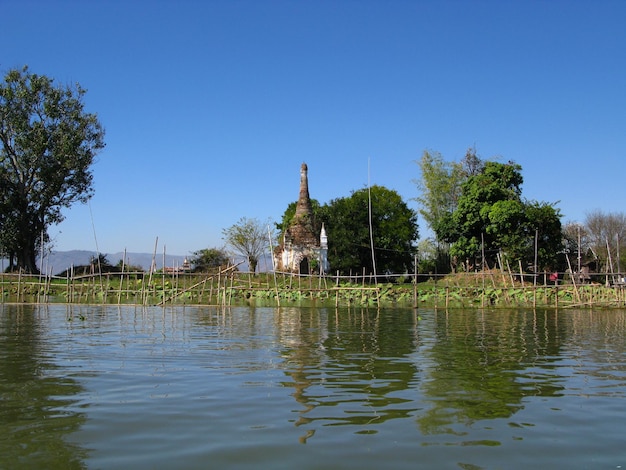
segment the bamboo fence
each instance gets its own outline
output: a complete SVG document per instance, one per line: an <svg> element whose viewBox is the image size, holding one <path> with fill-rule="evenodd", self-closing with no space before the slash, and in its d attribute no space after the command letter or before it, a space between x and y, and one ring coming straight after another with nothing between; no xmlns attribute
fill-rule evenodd
<svg viewBox="0 0 626 470"><path fill-rule="evenodd" d="M452 308L485 307L626 307L626 285L606 275L606 282L584 283L566 273L561 273L559 283L549 281L548 273L538 275L491 270L482 272L441 276L426 274L373 276L364 274L344 276L296 275L289 273L275 272L256 274L240 271L234 264L213 273L159 272L122 272L60 277L42 275L0 274L0 298L2 303L53 303L163 305L230 305L247 304L280 306L284 305L385 306ZM600 280L605 274L596 274Z"/></svg>

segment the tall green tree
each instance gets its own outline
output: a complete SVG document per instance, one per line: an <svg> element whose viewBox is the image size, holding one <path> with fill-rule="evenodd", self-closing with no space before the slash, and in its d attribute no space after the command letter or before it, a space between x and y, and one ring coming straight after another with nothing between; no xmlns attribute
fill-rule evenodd
<svg viewBox="0 0 626 470"><path fill-rule="evenodd" d="M510 162L505 164L488 160L484 165L480 174L469 176L462 186L462 193L456 209L451 215L449 228L442 236L451 243L450 253L466 270L479 266L483 256L486 263L491 266L495 264L499 253L511 261L522 261L526 266L534 265L534 249L537 244L537 263L539 268L553 268L562 249L560 213L553 205L540 202L521 200L523 178L520 165Z"/></svg>
<svg viewBox="0 0 626 470"><path fill-rule="evenodd" d="M376 270L377 273L403 273L412 270L418 236L417 215L402 199L397 192L381 186L374 186L353 192L349 197L334 199L320 209L320 217L324 223L328 237L329 250L328 254L330 266L342 274L359 273L364 267L367 273L373 273L374 267L372 256L370 233L370 194L371 196L371 222Z"/></svg>
<svg viewBox="0 0 626 470"><path fill-rule="evenodd" d="M421 194L415 199L420 205L420 214L435 235L435 249L434 258L429 258L420 262L421 266L428 267L429 271L447 272L451 269L450 262L450 242L457 237L456 224L452 217L462 193L462 185L469 177L480 174L484 168L484 161L479 158L474 147L470 147L461 162L446 161L440 153L436 152L424 151L421 159L417 162L420 168L420 178L414 181Z"/></svg>
<svg viewBox="0 0 626 470"><path fill-rule="evenodd" d="M104 147L104 131L96 115L85 112L83 100L85 90L78 85L73 87L56 85L51 78L31 73L25 66L22 70L14 69L9 71L0 85L0 225L0 242L11 260L16 259L17 267L32 273L37 272L36 255L39 243L48 239L47 228L64 220L61 210L78 202L85 203L93 195L91 166L98 151Z"/></svg>
<svg viewBox="0 0 626 470"><path fill-rule="evenodd" d="M469 148L461 162L446 161L440 153L436 152L424 151L421 159L417 163L420 169L420 178L414 181L421 195L415 199L420 205L419 213L436 235L438 243L445 243L444 237L449 236L452 222L451 215L456 209L462 193L462 185L469 177L477 175L483 172L485 162L478 157L475 148Z"/></svg>
<svg viewBox="0 0 626 470"><path fill-rule="evenodd" d="M421 178L415 181L417 186L421 193L416 199L420 206L419 213L436 235L441 231L446 232L445 226L447 225L450 214L455 210L461 193L461 184L464 178L462 167L459 163L445 161L440 153L425 151L418 162Z"/></svg>
<svg viewBox="0 0 626 470"><path fill-rule="evenodd" d="M263 223L255 218L250 218L242 217L239 221L230 227L223 230L223 237L227 245L232 249L234 253L242 256L248 261L249 269L252 273L256 272L259 261L263 255L267 253L269 249L269 231L268 233L269 222Z"/></svg>
<svg viewBox="0 0 626 470"><path fill-rule="evenodd" d="M527 224L526 225L527 240L533 240L536 235L537 263L537 271L548 270L565 271L567 264L564 255L564 245L562 225L561 221L562 215L559 209L553 204L535 201L525 202ZM526 258L528 263L533 259L535 246L533 244L526 252Z"/></svg>
<svg viewBox="0 0 626 470"><path fill-rule="evenodd" d="M521 185L523 181L520 166L511 162L505 164L487 161L481 173L471 176L462 184L462 193L452 217L450 232L444 235L453 243L449 253L467 268L475 266L484 248L487 262L493 261L498 250L497 240L507 235L514 235L514 227L520 223L521 201Z"/></svg>

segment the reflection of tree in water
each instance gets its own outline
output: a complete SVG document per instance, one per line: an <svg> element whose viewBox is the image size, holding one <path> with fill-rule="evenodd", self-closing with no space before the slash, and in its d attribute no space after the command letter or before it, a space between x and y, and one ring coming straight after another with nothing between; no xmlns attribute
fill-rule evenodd
<svg viewBox="0 0 626 470"><path fill-rule="evenodd" d="M422 386L426 401L431 403L432 407L417 419L421 429L426 434L453 433L456 425L469 425L480 420L499 418L508 418L523 407L522 401L525 396L552 396L560 394L563 390L562 379L553 375L532 372L533 365L540 361L545 363L557 357L563 341L563 333L557 317L544 312L520 311L490 311L457 310L452 312L439 312L435 314L435 341L427 356L431 369L426 374L428 378Z"/></svg>
<svg viewBox="0 0 626 470"><path fill-rule="evenodd" d="M293 380L283 384L294 388L293 396L303 407L295 424L299 426L320 423L324 425L352 425L361 427L374 426L391 419L409 417L416 409L404 406L415 400L404 397L403 393L417 377L415 363L406 357L415 350L415 317L412 311L403 310L381 316L374 311L354 311L348 310L332 311L311 309L294 311L289 320L281 318L281 344L286 346L283 351L285 372ZM302 440L311 436L315 431L310 429ZM370 429L360 429L360 432L376 432Z"/></svg>
<svg viewBox="0 0 626 470"><path fill-rule="evenodd" d="M45 342L41 338L47 334L40 318L45 314L45 310L35 306L17 305L13 306L0 306L0 395L1 399L0 414L0 468L84 468L85 451L67 442L65 438L80 427L86 421L83 414L68 411L67 407L75 402L71 397L83 391L80 385L71 378L55 376L53 364L49 357L53 352L46 349Z"/></svg>

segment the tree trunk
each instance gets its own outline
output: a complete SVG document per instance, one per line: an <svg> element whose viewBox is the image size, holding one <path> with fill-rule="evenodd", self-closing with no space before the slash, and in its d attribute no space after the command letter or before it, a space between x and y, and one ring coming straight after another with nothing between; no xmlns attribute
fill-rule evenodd
<svg viewBox="0 0 626 470"><path fill-rule="evenodd" d="M258 259L255 257L249 257L249 266L250 272L255 273L256 273L256 269L258 264Z"/></svg>
<svg viewBox="0 0 626 470"><path fill-rule="evenodd" d="M36 264L35 246L35 242L32 240L25 240L17 254L17 268L22 269L25 273L32 274L40 274Z"/></svg>

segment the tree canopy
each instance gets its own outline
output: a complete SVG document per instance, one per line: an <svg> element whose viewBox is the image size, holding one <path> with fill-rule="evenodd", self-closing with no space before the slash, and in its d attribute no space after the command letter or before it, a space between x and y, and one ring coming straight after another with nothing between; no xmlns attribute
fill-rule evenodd
<svg viewBox="0 0 626 470"><path fill-rule="evenodd" d="M0 245L4 254L9 257L10 268L16 267L29 272L37 272L36 251L40 243L48 240L47 227L63 220L62 210L77 202L86 202L93 194L91 166L98 151L104 147L104 131L95 114L85 112L83 100L85 90L79 86L57 86L51 78L31 73L25 66L22 70L13 69L8 72L0 86Z"/></svg>
<svg viewBox="0 0 626 470"><path fill-rule="evenodd" d="M422 213L436 235L438 242L449 245L449 252L454 264L469 269L477 267L483 259L490 267L496 263L499 253L509 261L521 262L534 268L536 247L537 268L556 268L562 248L560 213L552 204L522 200L522 167L514 162L502 163L494 161L481 161L471 148L461 164L446 163L441 156L433 157L426 153L420 163L422 170L422 180L418 186L424 190L418 201L422 204Z"/></svg>
<svg viewBox="0 0 626 470"><path fill-rule="evenodd" d="M216 248L204 248L193 252L190 261L194 268L194 272L208 272L214 269L227 264L229 260L227 255L224 250Z"/></svg>
<svg viewBox="0 0 626 470"><path fill-rule="evenodd" d="M446 216L454 211L461 193L461 185L464 176L459 163L445 161L440 153L425 151L418 163L421 173L421 178L416 183L422 194L415 199L421 204L420 213L425 222L436 232L440 230L440 226L445 223Z"/></svg>
<svg viewBox="0 0 626 470"><path fill-rule="evenodd" d="M259 261L262 256L268 252L269 248L269 233L268 231L269 223L265 224L261 223L258 219L242 217L238 222L228 228L223 230L224 239L227 245L230 246L234 253L242 256L248 261L249 269L252 273L256 272Z"/></svg>
<svg viewBox="0 0 626 470"><path fill-rule="evenodd" d="M416 250L415 245L418 237L417 214L408 207L397 192L381 186L373 186L353 192L349 197L335 199L320 208L319 216L327 231L329 247L328 257L331 268L343 274L356 273L365 268L368 273L374 273L370 235L370 194L371 196L371 222L376 270L377 273L402 273L411 271Z"/></svg>

